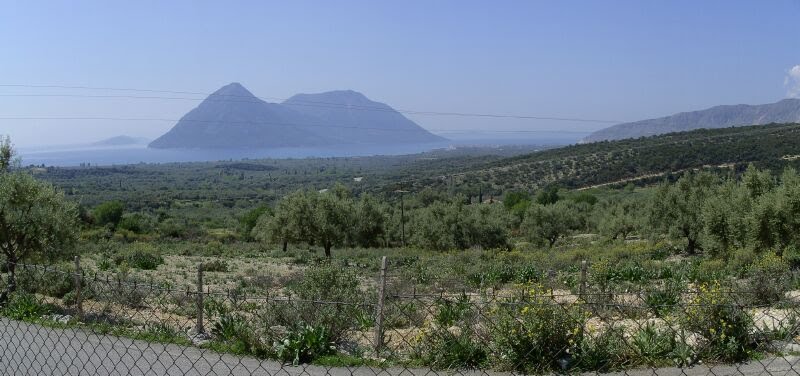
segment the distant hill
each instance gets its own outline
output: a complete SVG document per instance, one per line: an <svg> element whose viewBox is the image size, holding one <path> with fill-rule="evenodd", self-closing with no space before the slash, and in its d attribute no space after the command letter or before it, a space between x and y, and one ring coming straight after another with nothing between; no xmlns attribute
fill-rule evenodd
<svg viewBox="0 0 800 376"><path fill-rule="evenodd" d="M680 113L670 116L615 125L595 132L585 138L583 142L590 142L625 139L706 128L711 129L750 125L759 125L773 123L781 123L800 122L800 99L786 99L775 103L760 105L727 105L717 106L704 110Z"/></svg>
<svg viewBox="0 0 800 376"><path fill-rule="evenodd" d="M392 171L391 176L396 179L414 179L412 184L387 185L386 191L400 188L418 191L426 187L460 187L477 192L479 183L484 192L520 189L533 190L552 185L574 189L617 183L624 185L630 182L658 182L675 173L696 168L742 171L750 162L778 173L788 166L800 169L800 124L768 124L762 125L716 129L702 129L641 138L571 145L503 159L473 158L421 161L397 171ZM453 180L442 178L453 174Z"/></svg>
<svg viewBox="0 0 800 376"><path fill-rule="evenodd" d="M354 144L390 144L435 142L445 140L428 132L387 105L369 100L362 94L352 91L336 91L318 94L299 94L280 104L266 102L256 97L239 83L232 83L219 89L188 113L168 132L148 145L153 148L220 149L255 148L307 147Z"/></svg>
<svg viewBox="0 0 800 376"><path fill-rule="evenodd" d="M120 136L113 137L92 143L89 145L94 147L113 146L122 146L143 145L148 144L149 140L145 138L122 135Z"/></svg>

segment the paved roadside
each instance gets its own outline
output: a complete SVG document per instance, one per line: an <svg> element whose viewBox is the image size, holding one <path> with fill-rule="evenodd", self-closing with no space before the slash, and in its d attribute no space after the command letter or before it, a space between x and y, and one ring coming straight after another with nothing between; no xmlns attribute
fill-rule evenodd
<svg viewBox="0 0 800 376"><path fill-rule="evenodd" d="M477 371L435 371L424 369L354 367L286 366L277 362L220 354L209 350L173 345L157 344L117 337L101 335L78 329L55 329L0 318L0 375L109 375L230 376L261 375L276 376L319 375L348 376L423 376L460 374L465 375L504 375L500 373ZM674 368L635 370L610 375L644 376L649 375L679 376L724 375L765 375L776 376L800 374L800 357L791 356L784 358L772 358L734 366L698 366L686 369Z"/></svg>

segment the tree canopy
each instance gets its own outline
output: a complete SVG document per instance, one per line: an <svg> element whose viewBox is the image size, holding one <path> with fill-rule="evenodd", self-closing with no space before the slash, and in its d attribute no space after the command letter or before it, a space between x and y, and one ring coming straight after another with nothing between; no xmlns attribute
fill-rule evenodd
<svg viewBox="0 0 800 376"><path fill-rule="evenodd" d="M8 299L8 295L16 289L15 269L18 263L35 256L50 259L66 256L77 238L77 232L79 225L77 205L68 201L51 184L40 182L25 172L10 172L5 168L0 171L0 250L5 257L6 267L9 272L6 288L0 295L0 304L4 304ZM9 167L13 152L0 152L0 165Z"/></svg>

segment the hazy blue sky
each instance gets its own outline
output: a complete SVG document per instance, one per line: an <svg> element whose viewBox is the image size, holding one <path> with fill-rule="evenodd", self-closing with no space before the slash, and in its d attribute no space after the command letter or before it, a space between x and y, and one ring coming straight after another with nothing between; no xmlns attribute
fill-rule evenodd
<svg viewBox="0 0 800 376"><path fill-rule="evenodd" d="M759 1L383 1L24 1L3 1L0 16L0 84L54 84L123 87L210 92L232 81L241 82L259 97L287 97L295 93L351 88L397 108L417 110L504 113L625 120L636 120L722 104L771 102L799 93L800 66L800 1L781 0ZM177 118L198 104L190 101L28 97L0 96L0 116L45 116ZM0 134L10 134L19 146L84 142L121 134L155 138L173 125L165 122L38 121L0 120ZM605 125L589 124L415 116L411 117L429 129L597 129ZM0 87L0 94L104 93Z"/></svg>

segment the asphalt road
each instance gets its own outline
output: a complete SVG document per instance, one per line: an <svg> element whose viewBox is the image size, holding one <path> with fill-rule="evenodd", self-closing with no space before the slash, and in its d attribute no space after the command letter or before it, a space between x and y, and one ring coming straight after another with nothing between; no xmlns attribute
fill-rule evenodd
<svg viewBox="0 0 800 376"><path fill-rule="evenodd" d="M464 375L503 375L478 371L433 371L428 369L376 368L367 367L333 368L314 366L293 367L275 362L220 354L209 350L173 345L157 344L117 337L100 335L77 329L54 329L0 318L0 375L171 375L201 375L205 376L250 375L289 376L304 375L409 376L419 376L459 374ZM672 368L637 370L612 374L636 376L657 375L671 376L732 375L765 375L776 376L800 374L800 357L791 356L783 358L772 358L734 366L698 366L683 369Z"/></svg>

